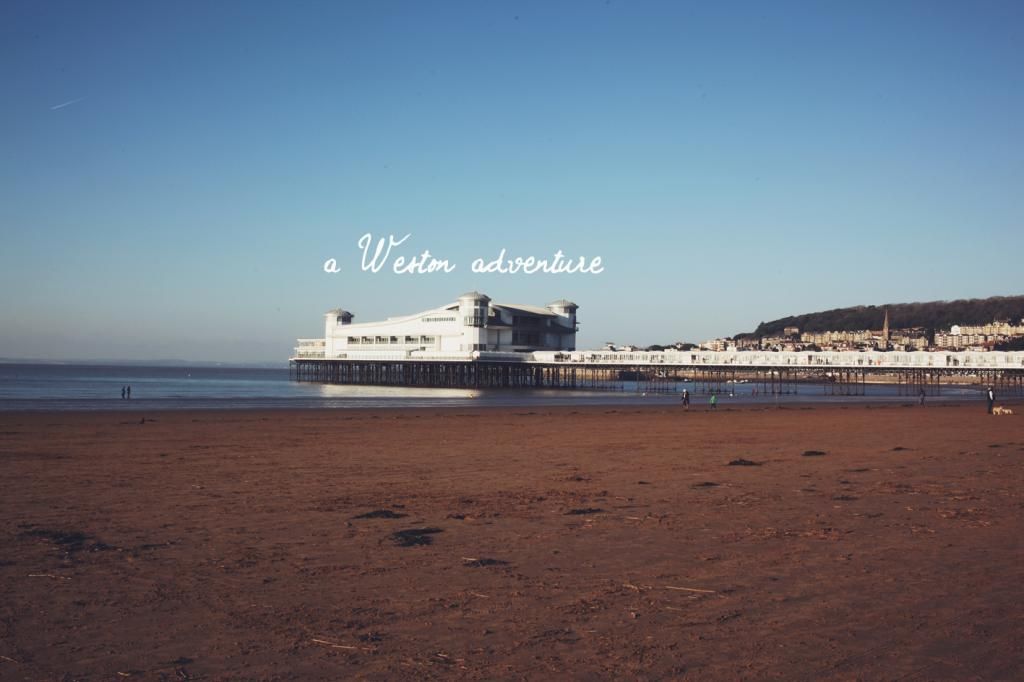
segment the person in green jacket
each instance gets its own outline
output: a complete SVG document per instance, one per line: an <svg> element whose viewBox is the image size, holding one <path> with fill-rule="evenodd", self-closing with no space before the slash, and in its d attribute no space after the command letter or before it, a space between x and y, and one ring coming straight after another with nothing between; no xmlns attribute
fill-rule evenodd
<svg viewBox="0 0 1024 682"><path fill-rule="evenodd" d="M716 410L717 408L717 394L713 393L710 398L709 402L711 410Z"/></svg>

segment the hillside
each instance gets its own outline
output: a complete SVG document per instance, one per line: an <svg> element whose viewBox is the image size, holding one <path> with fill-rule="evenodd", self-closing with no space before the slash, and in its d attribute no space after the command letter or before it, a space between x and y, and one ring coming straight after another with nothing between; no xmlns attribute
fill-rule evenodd
<svg viewBox="0 0 1024 682"><path fill-rule="evenodd" d="M754 332L737 336L749 336L762 337L782 334L785 327L794 326L802 331L850 331L867 329L878 330L882 328L886 307L889 312L890 328L922 327L930 330L947 329L952 325L981 325L997 320L1008 320L1017 324L1024 316L1024 296L1001 296L981 299L908 303L850 307L786 317L768 322L761 322Z"/></svg>

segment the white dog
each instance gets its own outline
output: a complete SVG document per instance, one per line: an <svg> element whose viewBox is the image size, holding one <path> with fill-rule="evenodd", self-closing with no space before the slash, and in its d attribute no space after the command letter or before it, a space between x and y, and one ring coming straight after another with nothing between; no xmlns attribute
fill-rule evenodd
<svg viewBox="0 0 1024 682"><path fill-rule="evenodd" d="M1014 415L1012 409L999 406L995 406L993 409L993 415Z"/></svg>

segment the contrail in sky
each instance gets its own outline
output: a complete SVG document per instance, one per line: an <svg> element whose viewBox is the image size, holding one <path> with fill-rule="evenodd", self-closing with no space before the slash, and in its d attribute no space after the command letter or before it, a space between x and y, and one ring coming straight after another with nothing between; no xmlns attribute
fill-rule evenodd
<svg viewBox="0 0 1024 682"><path fill-rule="evenodd" d="M83 96L82 98L78 98L50 107L50 110L57 110L71 105L81 101L85 99Z"/></svg>

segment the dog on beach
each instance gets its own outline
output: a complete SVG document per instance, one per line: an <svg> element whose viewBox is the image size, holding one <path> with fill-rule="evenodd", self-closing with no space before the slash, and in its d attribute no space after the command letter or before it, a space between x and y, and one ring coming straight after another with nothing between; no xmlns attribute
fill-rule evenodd
<svg viewBox="0 0 1024 682"><path fill-rule="evenodd" d="M995 406L992 411L993 415L1013 415L1014 413L1011 408L1006 408L999 406Z"/></svg>

